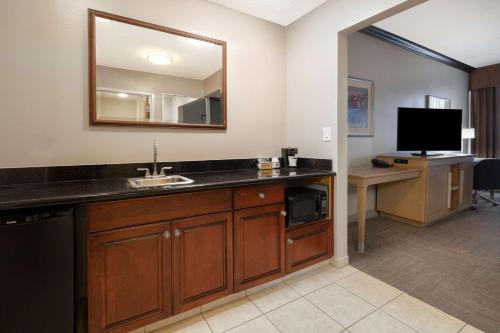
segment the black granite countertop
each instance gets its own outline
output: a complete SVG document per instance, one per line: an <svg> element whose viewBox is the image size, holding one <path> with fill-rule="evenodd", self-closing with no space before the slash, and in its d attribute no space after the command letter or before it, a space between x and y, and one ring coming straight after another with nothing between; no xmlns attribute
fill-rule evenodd
<svg viewBox="0 0 500 333"><path fill-rule="evenodd" d="M272 182L297 179L318 176L333 175L333 172L315 169L301 168L290 169L283 168L273 177L259 175L259 171L255 169L249 169L188 173L180 174L194 180L192 184L171 187L135 189L131 186L126 178L110 178L64 181L31 184L7 185L0 185L0 210L6 210L42 206L79 203L149 196L173 193L189 192L210 189Z"/></svg>

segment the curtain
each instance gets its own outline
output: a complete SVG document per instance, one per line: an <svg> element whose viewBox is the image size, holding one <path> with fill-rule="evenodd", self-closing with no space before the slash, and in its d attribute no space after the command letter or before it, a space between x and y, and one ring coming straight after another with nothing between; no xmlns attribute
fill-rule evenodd
<svg viewBox="0 0 500 333"><path fill-rule="evenodd" d="M475 89L471 91L471 117L472 125L475 129L475 138L473 146L473 153L477 155L477 157L492 158L500 158L500 113L499 109L500 105L498 106L495 86L489 88Z"/></svg>

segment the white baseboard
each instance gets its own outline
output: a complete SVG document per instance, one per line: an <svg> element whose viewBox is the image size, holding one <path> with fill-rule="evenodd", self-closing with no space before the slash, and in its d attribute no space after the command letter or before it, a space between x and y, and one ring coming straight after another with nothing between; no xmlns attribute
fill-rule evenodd
<svg viewBox="0 0 500 333"><path fill-rule="evenodd" d="M336 267L339 268L346 266L349 264L349 257L347 256L343 256L345 257L339 257L341 258L335 257L331 258L330 263L331 264Z"/></svg>
<svg viewBox="0 0 500 333"><path fill-rule="evenodd" d="M379 216L378 212L375 210L371 210L366 212L366 219L370 219ZM352 215L348 215L348 223L353 223L357 222L358 218L358 215L356 214L350 214Z"/></svg>

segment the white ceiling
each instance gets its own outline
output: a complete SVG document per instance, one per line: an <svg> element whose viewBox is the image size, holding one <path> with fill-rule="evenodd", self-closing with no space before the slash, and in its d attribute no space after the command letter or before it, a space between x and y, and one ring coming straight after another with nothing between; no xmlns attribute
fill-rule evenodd
<svg viewBox="0 0 500 333"><path fill-rule="evenodd" d="M377 23L376 26L464 63L474 67L480 67L500 63L500 0L430 0L406 11Z"/></svg>
<svg viewBox="0 0 500 333"><path fill-rule="evenodd" d="M254 16L285 26L286 26L308 13L328 0L208 0L208 1Z"/></svg>
<svg viewBox="0 0 500 333"><path fill-rule="evenodd" d="M98 65L180 77L199 80L203 80L222 68L222 47L218 45L165 33L115 21L104 21L96 20L96 61ZM173 63L168 65L158 65L150 63L145 56L148 51L162 51L173 56Z"/></svg>

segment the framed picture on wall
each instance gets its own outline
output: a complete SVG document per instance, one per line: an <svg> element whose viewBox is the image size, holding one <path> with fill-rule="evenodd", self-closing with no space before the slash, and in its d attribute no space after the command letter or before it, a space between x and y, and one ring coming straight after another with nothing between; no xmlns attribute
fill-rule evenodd
<svg viewBox="0 0 500 333"><path fill-rule="evenodd" d="M348 78L348 116L349 136L373 137L374 135L373 115L374 105L374 82L372 81L353 78Z"/></svg>
<svg viewBox="0 0 500 333"><path fill-rule="evenodd" d="M427 108L438 109L450 109L451 107L451 100L450 98L446 98L438 97L430 95L426 95L426 106Z"/></svg>

